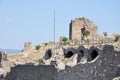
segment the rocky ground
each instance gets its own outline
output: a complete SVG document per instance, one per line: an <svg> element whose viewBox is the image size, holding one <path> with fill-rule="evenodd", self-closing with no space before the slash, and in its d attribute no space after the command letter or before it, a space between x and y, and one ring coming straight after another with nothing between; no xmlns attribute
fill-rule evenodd
<svg viewBox="0 0 120 80"><path fill-rule="evenodd" d="M98 57L100 58L102 55L102 60L104 56L105 62L107 58L110 59L106 54L105 57L102 51L102 54L98 54L92 61L91 58L86 50L87 49L91 48L92 45L84 45L84 47L82 46L79 47L79 45L75 46L63 45L65 46L59 47L61 46L47 45L48 46L44 45L39 48L41 49L36 50L35 46L34 46L29 42L25 44L25 48L23 51L18 54L8 54L10 55L3 53L5 52L0 52L0 76L1 74L4 78L11 70L11 67L15 67L17 65L39 65L40 63L41 62L37 60L41 60L43 61L42 66L43 64L46 65L50 65L51 63L54 64L54 63L51 62L56 62L56 65L55 65L56 69L60 70L64 70L66 66L73 67L79 64L85 64L84 66L86 65L91 66L89 65L87 64L94 63L98 59L99 61ZM113 47L115 51L120 51L119 42L112 45L114 45L114 47ZM104 45L94 45L95 50L97 47L100 50L106 51L104 50L103 49ZM119 62L117 58L112 59L112 57L110 56L114 64L116 66L115 64L118 64L117 66L119 66L119 64L118 61ZM51 52L47 52L47 50L49 50L50 48ZM108 55L109 53L109 52L112 53L108 50ZM79 49L81 49L80 53L79 50ZM113 55L115 55L115 56L119 53ZM114 61L115 59L117 62ZM82 54L83 52L85 53L83 54ZM49 55L52 54L52 56ZM111 50L110 47L109 49ZM105 65L106 66L109 64ZM85 50L85 52L83 51ZM100 51L99 53L101 53ZM72 55L69 55L70 54Z"/></svg>
<svg viewBox="0 0 120 80"><path fill-rule="evenodd" d="M16 79L23 80L56 80L119 80L120 76L120 51L115 51L113 46L109 45L105 45L102 50L96 47L90 47L89 49L82 46L79 47L78 50L83 50L84 52L84 57L85 59L85 56L87 61L83 64L81 64L81 63L82 57L82 56L77 59L81 59L77 61L77 65L71 66L67 65L66 63L65 68L66 69L60 70L55 67L57 63L53 63L52 65L41 65L37 66L31 65L19 65L15 67L14 66L9 74L8 74L6 79L9 80L18 80ZM69 56L67 55L68 60L71 60L73 56L69 58L68 58ZM74 51L73 49L72 51Z"/></svg>

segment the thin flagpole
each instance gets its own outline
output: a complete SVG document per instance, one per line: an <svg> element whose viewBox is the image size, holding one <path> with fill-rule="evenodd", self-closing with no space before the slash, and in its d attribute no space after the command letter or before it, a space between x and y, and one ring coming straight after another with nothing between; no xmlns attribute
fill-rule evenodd
<svg viewBox="0 0 120 80"><path fill-rule="evenodd" d="M55 8L54 10L54 45L55 43Z"/></svg>

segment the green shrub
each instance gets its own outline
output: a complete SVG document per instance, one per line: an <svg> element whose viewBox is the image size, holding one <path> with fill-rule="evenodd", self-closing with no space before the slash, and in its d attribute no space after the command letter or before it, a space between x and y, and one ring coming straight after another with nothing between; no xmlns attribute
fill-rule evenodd
<svg viewBox="0 0 120 80"><path fill-rule="evenodd" d="M91 34L90 33L89 31L88 31L84 31L82 32L83 36L87 36L86 37Z"/></svg>
<svg viewBox="0 0 120 80"><path fill-rule="evenodd" d="M44 61L42 59L39 59L35 60L35 62L42 63Z"/></svg>
<svg viewBox="0 0 120 80"><path fill-rule="evenodd" d="M106 36L107 36L107 32L103 32L103 35Z"/></svg>
<svg viewBox="0 0 120 80"><path fill-rule="evenodd" d="M45 46L49 45L47 44L49 43L45 43Z"/></svg>
<svg viewBox="0 0 120 80"><path fill-rule="evenodd" d="M39 45L37 45L36 48L36 50L39 50L41 46Z"/></svg>
<svg viewBox="0 0 120 80"><path fill-rule="evenodd" d="M69 38L65 37L61 40L64 42L68 41L68 39Z"/></svg>
<svg viewBox="0 0 120 80"><path fill-rule="evenodd" d="M116 42L120 39L120 35L116 35L114 41Z"/></svg>

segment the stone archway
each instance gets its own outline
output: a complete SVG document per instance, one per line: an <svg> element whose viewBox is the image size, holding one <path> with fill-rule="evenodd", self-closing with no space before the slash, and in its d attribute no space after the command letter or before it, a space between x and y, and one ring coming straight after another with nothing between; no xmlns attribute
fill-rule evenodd
<svg viewBox="0 0 120 80"><path fill-rule="evenodd" d="M73 56L74 53L72 51L68 51L65 55L65 58L69 58Z"/></svg>
<svg viewBox="0 0 120 80"><path fill-rule="evenodd" d="M46 61L47 60L50 59L52 57L52 53L51 49L48 49L46 52L44 57Z"/></svg>
<svg viewBox="0 0 120 80"><path fill-rule="evenodd" d="M66 58L70 58L75 54L77 53L76 49L72 48L67 48L69 49L65 49L64 52L64 57Z"/></svg>
<svg viewBox="0 0 120 80"><path fill-rule="evenodd" d="M87 61L89 62L97 58L99 54L97 51L97 50L94 49L90 51L92 52L89 53L88 60Z"/></svg>

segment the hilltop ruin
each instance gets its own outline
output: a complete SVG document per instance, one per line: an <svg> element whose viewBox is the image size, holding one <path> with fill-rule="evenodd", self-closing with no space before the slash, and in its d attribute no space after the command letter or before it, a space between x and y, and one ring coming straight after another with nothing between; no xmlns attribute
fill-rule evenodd
<svg viewBox="0 0 120 80"><path fill-rule="evenodd" d="M75 18L77 19L71 21L70 24L70 32L69 36L70 40L65 42L63 42L60 38L60 42L51 42L40 44L39 48L37 48L30 42L26 42L24 46L25 47L20 53L16 54L5 54L5 52L0 52L0 80L4 78L7 78L4 80L88 80L86 79L93 80L119 80L120 74L120 42L119 35L117 40L115 40L117 35L113 34L111 35L107 34L107 36L98 34L97 31L98 27L91 21L85 18ZM84 36L84 31L88 31L91 33L87 36Z"/></svg>
<svg viewBox="0 0 120 80"><path fill-rule="evenodd" d="M70 24L69 28L70 26L69 31L69 39L72 40L81 40L82 39L84 35L82 34L85 30L90 32L89 38L90 37L96 37L98 35L97 30L98 27L91 21L90 20L83 17L84 18L76 18L75 20L71 20Z"/></svg>

